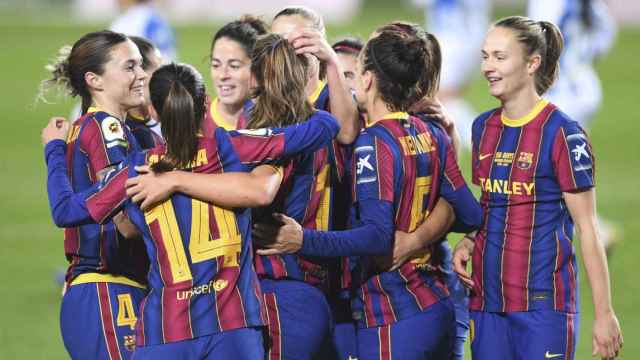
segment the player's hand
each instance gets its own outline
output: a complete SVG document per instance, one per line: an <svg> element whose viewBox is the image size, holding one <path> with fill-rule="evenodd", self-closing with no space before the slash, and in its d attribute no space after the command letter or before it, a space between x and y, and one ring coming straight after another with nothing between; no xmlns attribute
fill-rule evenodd
<svg viewBox="0 0 640 360"><path fill-rule="evenodd" d="M283 214L275 213L274 218L283 225L275 226L263 224L256 224L253 229L254 241L262 248L257 250L257 255L269 255L288 254L297 252L302 247L303 239L303 233L302 226L293 219Z"/></svg>
<svg viewBox="0 0 640 360"><path fill-rule="evenodd" d="M59 139L62 140L66 140L70 125L66 119L62 117L52 117L49 121L46 127L42 129L41 136L42 144L45 145L51 141Z"/></svg>
<svg viewBox="0 0 640 360"><path fill-rule="evenodd" d="M416 233L407 233L400 231L395 232L394 246L392 258L392 264L389 271L394 271L400 267L413 256L417 255L420 250L422 250L422 245L419 239L414 234Z"/></svg>
<svg viewBox="0 0 640 360"><path fill-rule="evenodd" d="M452 260L454 269L464 286L471 289L474 285L471 275L467 271L467 264L471 259L473 252L475 244L472 240L466 236L458 242L454 251Z"/></svg>
<svg viewBox="0 0 640 360"><path fill-rule="evenodd" d="M307 28L306 29L293 31L287 34L286 38L293 46L297 54L309 54L313 55L322 61L329 63L337 63L337 55L321 32L315 29Z"/></svg>
<svg viewBox="0 0 640 360"><path fill-rule="evenodd" d="M610 311L605 314L600 316L596 314L593 325L593 334L592 345L593 347L592 356L598 356L605 360L616 359L623 344L623 338L618 320L614 312Z"/></svg>
<svg viewBox="0 0 640 360"><path fill-rule="evenodd" d="M139 203L140 208L144 211L153 207L153 206L166 200L173 194L175 186L174 182L171 176L171 172L159 174L154 173L147 164L142 166L136 166L135 170L141 175L131 178L126 181L126 188L127 196L131 197L133 202Z"/></svg>
<svg viewBox="0 0 640 360"><path fill-rule="evenodd" d="M446 110L442 103L436 98L424 98L413 104L410 108L410 112L417 113L423 113L438 121L445 129L448 135L452 137L453 134L457 131L455 127L455 122Z"/></svg>

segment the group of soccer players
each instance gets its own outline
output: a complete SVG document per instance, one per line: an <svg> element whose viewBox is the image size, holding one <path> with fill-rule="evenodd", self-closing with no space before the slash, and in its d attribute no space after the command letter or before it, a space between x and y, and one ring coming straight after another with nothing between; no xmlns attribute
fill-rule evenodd
<svg viewBox="0 0 640 360"><path fill-rule="evenodd" d="M594 219L594 157L585 132L554 105L540 98L555 80L563 40L555 24L509 16L490 27L482 49L482 71L501 106L478 116L472 127L472 181L482 189L480 203L476 202L458 168L455 141L457 128L436 101L442 58L437 37L412 24L397 21L377 28L365 43L350 38L329 46L321 16L306 7L287 7L278 13L269 26L250 16L226 24L213 37L210 50L211 75L218 97L209 99L201 75L189 64L164 64L157 49L146 40L108 31L89 33L61 52L48 83L63 84L71 94L82 98L82 116L71 124L60 118L52 118L42 134L48 171L48 194L54 222L65 229L65 252L69 263L61 312L61 332L66 349L73 359L264 359L458 359L469 328L473 359L573 359L577 335L577 269L572 241L574 222L579 232L596 311L593 332L594 353L606 359L616 358L623 339L611 304L607 266ZM452 253L444 238L449 230L467 234Z"/></svg>

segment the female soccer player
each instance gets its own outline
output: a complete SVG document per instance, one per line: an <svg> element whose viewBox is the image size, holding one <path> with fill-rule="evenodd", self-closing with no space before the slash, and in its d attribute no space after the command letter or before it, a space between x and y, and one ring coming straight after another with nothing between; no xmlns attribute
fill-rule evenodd
<svg viewBox="0 0 640 360"><path fill-rule="evenodd" d="M356 37L348 37L337 41L332 45L332 49L336 52L339 61L342 67L344 76L348 86L353 93L355 90L355 66L356 66L359 53L364 45L361 39Z"/></svg>
<svg viewBox="0 0 640 360"><path fill-rule="evenodd" d="M251 57L255 43L258 37L267 33L267 27L265 23L255 17L245 16L238 20L228 23L216 32L212 40L210 53L211 69L210 74L218 96L212 100L206 115L203 126L205 135L212 133L216 126L221 126L228 130L241 129L246 126L247 108L250 104L249 99L251 95L250 83L251 69Z"/></svg>
<svg viewBox="0 0 640 360"><path fill-rule="evenodd" d="M127 240L117 231L113 221L101 225L91 224L65 229L65 253L69 263L61 309L61 332L65 346L71 357L77 359L100 357L109 358L130 358L135 342L133 330L138 316L138 305L143 296L147 261L142 242ZM123 161L129 152L138 149L137 141L123 123L127 111L143 104L146 75L142 68L141 54L135 44L124 35L108 31L88 33L78 40L70 50L64 48L57 63L49 66L53 77L42 85L62 84L72 96L80 96L82 100L82 117L75 121L67 141L67 164L74 191L86 190L99 180L108 169Z"/></svg>
<svg viewBox="0 0 640 360"><path fill-rule="evenodd" d="M175 168L207 173L247 171L253 163L314 150L328 142L339 130L334 118L325 112L314 112L309 108L297 116L311 116L310 121L296 127L281 129L262 129L246 135L218 128L213 138L199 136L205 105L205 88L201 77L191 66L170 64L157 70L150 83L152 112L161 122L167 146L159 146L145 153L137 152L131 155L123 165L108 175L102 184L77 195L73 194L66 176L63 147L60 141L50 141L58 136L49 126L42 138L47 144L47 157L50 174L48 184L51 206L56 223L65 224L92 221L101 223L123 206L134 224L142 232L151 262L149 277L150 293L145 299L137 329L137 358L228 358L256 359L263 357L262 336L260 328L263 324L262 298L253 266L250 236L250 217L247 209L238 208L231 210L206 203L183 194L178 194L143 213L134 203L126 199L125 182L128 177L136 175L132 165L150 164L156 173ZM279 186L280 175L272 170L266 180L271 188ZM306 79L299 76L297 82L302 90ZM244 197L235 202L248 202ZM256 108L260 107L260 96Z"/></svg>
<svg viewBox="0 0 640 360"><path fill-rule="evenodd" d="M470 303L473 337L471 348L474 359L516 359L553 358L574 359L578 321L578 305L577 268L572 240L574 221L580 235L585 266L592 288L595 313L593 328L593 354L608 359L616 358L622 342L620 327L612 306L607 264L603 248L599 241L595 217L594 162L592 150L587 137L581 127L555 106L540 98L556 79L563 42L559 29L550 22L537 22L524 17L508 17L495 23L486 36L482 51L482 71L489 84L489 93L500 101L501 106L479 116L473 124L473 180L482 190L481 202L484 212L483 226L474 238L466 237L457 245L454 255L454 266L463 281L473 288ZM465 271L465 264L472 257L472 276Z"/></svg>
<svg viewBox="0 0 640 360"><path fill-rule="evenodd" d="M125 123L131 131L142 149L150 149L163 142L159 122L151 117L148 110L150 102L148 82L145 82L145 103L138 107L128 111ZM163 64L164 60L159 50L150 42L142 37L130 36L130 38L138 48L142 57L142 67L149 77Z"/></svg>
<svg viewBox="0 0 640 360"><path fill-rule="evenodd" d="M409 116L406 112L413 103L426 96L432 96L437 88L440 61L437 40L420 29L412 32L383 29L368 41L361 53L357 67L356 98L360 107L365 110L370 121L355 143L353 167L354 202L351 213L352 230L325 232L303 229L290 218L279 216L286 223L276 233L277 242L258 252L264 254L297 252L302 255L325 256L360 256L353 273L357 294L353 302L354 319L358 322L358 357L362 359L396 358L401 359L444 358L450 356L453 331L453 311L446 288L437 273L429 266L430 249L408 261L397 270L387 271L388 263L379 256L389 257L392 249L394 230L413 232L434 208L439 196L447 198L461 218L470 221L469 225L480 225L479 210L455 163L455 156L445 133L437 126Z"/></svg>

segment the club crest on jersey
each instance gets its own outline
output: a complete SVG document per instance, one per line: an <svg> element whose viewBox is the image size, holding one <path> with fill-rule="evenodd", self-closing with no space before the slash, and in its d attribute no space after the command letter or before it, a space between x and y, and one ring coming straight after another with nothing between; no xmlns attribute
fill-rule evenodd
<svg viewBox="0 0 640 360"><path fill-rule="evenodd" d="M527 152L520 152L517 158L516 165L519 169L523 170L527 170L531 167L533 160L533 153Z"/></svg>

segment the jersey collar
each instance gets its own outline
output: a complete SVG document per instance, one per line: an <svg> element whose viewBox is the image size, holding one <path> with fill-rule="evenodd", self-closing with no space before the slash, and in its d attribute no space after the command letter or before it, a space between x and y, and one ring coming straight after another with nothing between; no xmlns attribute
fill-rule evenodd
<svg viewBox="0 0 640 360"><path fill-rule="evenodd" d="M213 120L217 125L223 128L228 131L236 130L234 126L226 122L219 112L217 108L218 102L219 100L217 96L211 103L210 113Z"/></svg>
<svg viewBox="0 0 640 360"><path fill-rule="evenodd" d="M315 104L326 84L324 81L319 81L317 86L313 93L309 96L308 100L313 104Z"/></svg>
<svg viewBox="0 0 640 360"><path fill-rule="evenodd" d="M541 99L534 107L530 112L522 117L515 119L511 119L507 117L503 110L501 113L501 120L504 125L512 127L520 127L525 125L535 119L546 106L549 102L547 100Z"/></svg>
<svg viewBox="0 0 640 360"><path fill-rule="evenodd" d="M371 121L367 120L367 127L370 127L374 125L378 122L384 120L405 120L409 118L409 114L406 112L392 112L394 113L389 113L385 115L381 118L377 120Z"/></svg>

